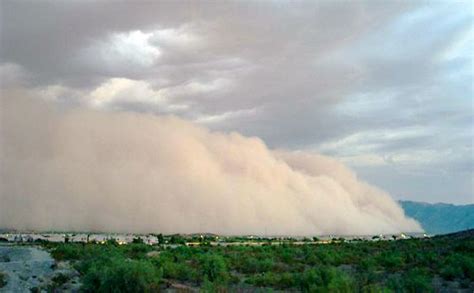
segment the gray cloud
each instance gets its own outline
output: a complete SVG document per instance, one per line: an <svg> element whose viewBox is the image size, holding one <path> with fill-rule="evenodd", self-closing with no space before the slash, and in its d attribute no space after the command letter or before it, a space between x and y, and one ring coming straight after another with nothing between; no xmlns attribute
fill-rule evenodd
<svg viewBox="0 0 474 293"><path fill-rule="evenodd" d="M99 1L51 2L2 1L2 19L0 39L3 84L18 81L31 92L68 105L87 105L107 110L131 110L143 113L172 114L204 124L214 130L235 131L262 138L269 146L319 151L341 158L356 169L366 180L387 189L396 197L428 200L431 193L436 201L473 202L472 143L473 97L472 78L472 2L390 2L378 3L371 1L343 2L228 2L224 3ZM449 180L439 189L421 188L417 182L429 182L419 174L431 174L439 168L439 174L429 178L439 179L448 173L457 179ZM395 170L396 184L371 169L376 160L384 170ZM422 161L407 158L436 157Z"/></svg>

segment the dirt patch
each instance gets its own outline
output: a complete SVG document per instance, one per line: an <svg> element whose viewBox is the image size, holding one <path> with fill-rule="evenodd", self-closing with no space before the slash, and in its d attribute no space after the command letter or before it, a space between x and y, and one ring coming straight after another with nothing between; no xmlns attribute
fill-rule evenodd
<svg viewBox="0 0 474 293"><path fill-rule="evenodd" d="M73 278L77 278L77 274L73 269L67 268L58 269L55 261L47 251L37 247L22 246L0 245L0 271L4 276L4 286L0 288L0 292L25 292L38 291L36 292L46 291L50 288L57 288L60 286L67 286L73 281L78 282ZM78 285L67 288L71 291L77 291Z"/></svg>

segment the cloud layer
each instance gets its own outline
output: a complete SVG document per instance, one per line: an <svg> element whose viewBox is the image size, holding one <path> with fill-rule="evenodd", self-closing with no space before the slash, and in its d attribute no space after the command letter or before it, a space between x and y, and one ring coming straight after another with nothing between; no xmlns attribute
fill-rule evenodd
<svg viewBox="0 0 474 293"><path fill-rule="evenodd" d="M315 151L337 158L354 168L360 177L388 191L396 198L435 202L474 203L474 129L473 78L474 11L472 1L320 1L211 2L165 1L10 1L0 2L0 95L9 86L20 86L35 97L56 101L66 106L77 105L108 111L132 111L137 113L172 114L219 131L236 131L245 135L259 137L272 148Z"/></svg>
<svg viewBox="0 0 474 293"><path fill-rule="evenodd" d="M17 229L123 231L132 232L210 232L226 234L255 234L288 235L393 233L403 231L421 231L420 226L414 220L406 218L402 210L388 194L361 181L345 166L333 159L316 154L270 150L260 139L233 133L227 134L211 131L173 116L160 116L123 112L106 112L77 108L61 110L49 104L25 97L23 93L10 93L2 97L0 169L0 226Z"/></svg>

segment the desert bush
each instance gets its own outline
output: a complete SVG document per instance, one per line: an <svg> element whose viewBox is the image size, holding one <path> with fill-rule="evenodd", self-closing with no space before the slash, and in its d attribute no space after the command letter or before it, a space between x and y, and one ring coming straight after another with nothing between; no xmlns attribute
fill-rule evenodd
<svg viewBox="0 0 474 293"><path fill-rule="evenodd" d="M7 283L7 277L5 273L1 272L0 273L0 288L3 288Z"/></svg>
<svg viewBox="0 0 474 293"><path fill-rule="evenodd" d="M197 274L193 268L188 264L175 262L166 261L161 264L161 267L163 271L163 275L165 278L174 279L182 281L198 281Z"/></svg>
<svg viewBox="0 0 474 293"><path fill-rule="evenodd" d="M440 274L442 278L446 280L451 281L455 280L457 278L462 278L463 276L463 271L461 267L454 264L445 264L443 268L440 270Z"/></svg>
<svg viewBox="0 0 474 293"><path fill-rule="evenodd" d="M158 275L170 280L177 280L198 286L204 290L213 291L225 290L231 284L239 286L244 282L246 286L289 291L322 292L343 292L347 291L368 292L385 292L389 290L397 292L428 292L432 289L431 280L436 274L447 280L456 280L464 288L471 289L470 280L474 279L474 258L472 254L473 242L472 237L463 239L436 238L387 241L363 241L322 245L307 244L303 245L290 244L259 246L202 246L153 247L139 243L119 246L115 243L97 244L82 244L68 243L56 244L48 243L43 245L51 250L57 260L71 260L81 275L82 281L86 278L89 288L105 288L102 273L115 265L116 260L126 263L122 265L128 268L129 262L150 264ZM186 239L178 235L162 237L178 243ZM159 253L149 258L146 253L154 249L159 249ZM157 285L156 280L141 282Z"/></svg>
<svg viewBox="0 0 474 293"><path fill-rule="evenodd" d="M387 251L381 253L377 260L379 264L387 269L392 271L395 270L400 270L402 269L404 264L404 260L400 253L395 251Z"/></svg>
<svg viewBox="0 0 474 293"><path fill-rule="evenodd" d="M59 244L52 252L52 256L57 260L61 261L66 260L77 260L82 258L83 254L83 249L82 245L78 244L66 243L62 243L64 244Z"/></svg>
<svg viewBox="0 0 474 293"><path fill-rule="evenodd" d="M411 292L415 293L424 292L431 292L433 291L431 283L431 279L428 273L425 269L415 268L405 273L402 279L403 288L405 292Z"/></svg>
<svg viewBox="0 0 474 293"><path fill-rule="evenodd" d="M371 285L364 286L360 291L360 292L365 293L391 293L392 291L392 290L382 285L378 284L369 284ZM351 291L353 291L352 289Z"/></svg>
<svg viewBox="0 0 474 293"><path fill-rule="evenodd" d="M139 242L137 243L123 246L122 250L125 255L130 258L136 259L137 258L144 258L148 252L152 251L153 247L149 245L143 244L143 242ZM140 239L141 241L141 238L137 238Z"/></svg>
<svg viewBox="0 0 474 293"><path fill-rule="evenodd" d="M52 278L53 284L54 282L55 286L59 287L68 282L70 278L66 275L62 273L60 273L56 275Z"/></svg>
<svg viewBox="0 0 474 293"><path fill-rule="evenodd" d="M227 266L225 260L222 256L215 254L208 253L203 255L200 259L200 264L201 270L203 274L210 282L225 283L228 281L229 275L227 270Z"/></svg>
<svg viewBox="0 0 474 293"><path fill-rule="evenodd" d="M463 255L458 253L447 256L440 271L441 276L445 279L451 281L455 279L464 279L462 278L474 279L474 258L467 255Z"/></svg>
<svg viewBox="0 0 474 293"><path fill-rule="evenodd" d="M163 273L149 262L144 260L131 260L123 258L113 258L107 264L96 262L91 265L85 274L83 280L83 285L81 289L86 292L149 292L158 290L162 274Z"/></svg>

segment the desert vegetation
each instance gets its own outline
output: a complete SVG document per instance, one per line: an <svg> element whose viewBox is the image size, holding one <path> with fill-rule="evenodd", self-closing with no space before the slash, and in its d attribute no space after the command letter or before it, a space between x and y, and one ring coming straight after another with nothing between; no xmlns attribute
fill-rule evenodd
<svg viewBox="0 0 474 293"><path fill-rule="evenodd" d="M431 292L442 287L472 290L474 277L474 238L471 233L461 237L442 237L388 241L365 241L347 242L339 240L331 244L312 244L294 245L290 244L253 246L247 245L212 246L205 242L200 245L191 247L184 245L170 247L145 245L138 240L128 245L120 245L112 239L104 244L92 243L77 243L43 244L51 250L55 260L69 260L80 273L83 292L152 292L169 287L202 289L208 291L215 291L229 289L302 291L307 292L327 291L340 292Z"/></svg>
<svg viewBox="0 0 474 293"><path fill-rule="evenodd" d="M2 272L0 272L0 288L4 287L6 284L6 274Z"/></svg>

